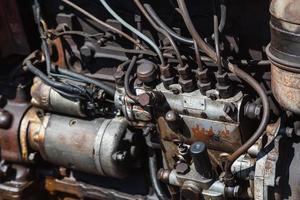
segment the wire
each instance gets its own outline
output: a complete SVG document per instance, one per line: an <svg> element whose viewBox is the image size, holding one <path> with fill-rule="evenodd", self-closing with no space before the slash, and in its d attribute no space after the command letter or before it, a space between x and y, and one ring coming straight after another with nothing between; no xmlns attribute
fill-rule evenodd
<svg viewBox="0 0 300 200"><path fill-rule="evenodd" d="M152 186L159 200L168 200L168 198L161 187L157 178L157 162L156 155L154 149L149 146L148 149L148 158L149 172ZM146 140L151 141L151 129L153 129L149 126L143 130L143 134L146 138Z"/></svg>
<svg viewBox="0 0 300 200"><path fill-rule="evenodd" d="M214 32L214 37L215 47L217 58L217 59L216 63L218 67L218 71L217 73L221 74L223 73L221 61L220 49L219 38L219 25L218 18L216 10L216 3L215 1L217 0L213 0L213 12L214 12L213 16Z"/></svg>
<svg viewBox="0 0 300 200"><path fill-rule="evenodd" d="M59 68L57 69L56 69L60 74L68 76L74 78L79 79L79 80L87 83L92 84L102 89L108 94L111 96L114 96L115 94L115 89L102 82L86 76L81 74L76 73L69 70Z"/></svg>
<svg viewBox="0 0 300 200"><path fill-rule="evenodd" d="M132 26L128 23L122 18L107 4L105 0L99 0L101 3L109 13L125 27L129 30L131 31L147 43L153 48L158 55L162 65L165 66L165 63L162 52L161 51L157 45L149 38L138 30ZM65 1L67 0L63 0Z"/></svg>
<svg viewBox="0 0 300 200"><path fill-rule="evenodd" d="M82 89L77 88L60 83L53 80L52 80L46 76L43 72L36 68L31 62L32 61L27 60L24 62L25 66L24 69L31 72L42 80L45 84L57 89L57 90L61 90L65 92L67 92L73 94L84 95L85 93L86 92Z"/></svg>
<svg viewBox="0 0 300 200"><path fill-rule="evenodd" d="M126 72L125 74L124 83L124 87L126 95L131 99L135 101L139 100L138 99L138 97L131 92L130 85L130 76L132 72L137 60L137 56L134 56L130 62L129 67L128 67Z"/></svg>
<svg viewBox="0 0 300 200"><path fill-rule="evenodd" d="M201 37L195 28L188 12L188 10L185 3L185 0L177 0L183 19L189 31L193 38L197 43L199 47L200 48L216 63L218 62L218 58L216 53L213 48L206 43Z"/></svg>
<svg viewBox="0 0 300 200"><path fill-rule="evenodd" d="M150 4L144 3L146 4L143 4L148 13L150 14L154 21L158 24L166 31L172 36L179 41L180 41L187 44L192 44L194 43L193 39L187 38L184 37L176 33L164 23L153 9Z"/></svg>
<svg viewBox="0 0 300 200"><path fill-rule="evenodd" d="M139 0L134 0L135 3L145 17L154 28L155 29L166 37L170 42L174 50L178 61L180 66L183 67L184 67L184 64L182 58L181 60L181 55L176 44L173 39L167 31L166 31L156 24L155 20L154 22L153 20L149 14L145 9Z"/></svg>
<svg viewBox="0 0 300 200"><path fill-rule="evenodd" d="M130 41L140 48L143 49L145 49L139 42L127 34L120 30L110 25L95 17L95 16L81 8L77 5L73 3L68 0L62 0L63 2L79 12L84 15L96 22L102 26L112 31L113 32L118 34Z"/></svg>

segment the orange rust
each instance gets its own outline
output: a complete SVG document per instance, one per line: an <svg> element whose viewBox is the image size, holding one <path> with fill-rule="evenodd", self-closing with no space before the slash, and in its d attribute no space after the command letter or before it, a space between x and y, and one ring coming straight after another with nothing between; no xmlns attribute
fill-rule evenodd
<svg viewBox="0 0 300 200"><path fill-rule="evenodd" d="M54 54L54 48L57 55L56 59L54 63L58 66L62 68L65 68L66 66L65 55L64 50L61 39L59 38L56 39L52 41L54 42L51 43L52 55Z"/></svg>
<svg viewBox="0 0 300 200"><path fill-rule="evenodd" d="M212 128L211 128L207 130L203 128L198 125L196 127L192 128L193 136L197 139L201 140L202 141L210 141L214 135L214 132Z"/></svg>

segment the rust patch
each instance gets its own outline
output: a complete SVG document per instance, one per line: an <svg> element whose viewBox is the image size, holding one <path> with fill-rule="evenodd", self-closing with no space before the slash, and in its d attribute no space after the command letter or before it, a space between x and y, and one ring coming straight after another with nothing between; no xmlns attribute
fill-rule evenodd
<svg viewBox="0 0 300 200"><path fill-rule="evenodd" d="M200 139L199 140L208 142L209 141L213 138L214 134L213 129L211 128L207 130L203 128L198 125L196 127L192 128L193 135L196 139Z"/></svg>

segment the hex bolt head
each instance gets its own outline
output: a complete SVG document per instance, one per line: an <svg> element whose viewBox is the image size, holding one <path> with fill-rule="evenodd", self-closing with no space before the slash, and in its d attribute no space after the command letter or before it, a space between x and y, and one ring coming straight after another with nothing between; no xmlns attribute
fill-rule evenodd
<svg viewBox="0 0 300 200"><path fill-rule="evenodd" d="M138 96L138 101L141 106L145 106L150 105L151 101L151 97L150 94L144 93Z"/></svg>
<svg viewBox="0 0 300 200"><path fill-rule="evenodd" d="M190 168L189 167L186 163L180 163L176 165L176 173L182 175L183 175L189 172Z"/></svg>

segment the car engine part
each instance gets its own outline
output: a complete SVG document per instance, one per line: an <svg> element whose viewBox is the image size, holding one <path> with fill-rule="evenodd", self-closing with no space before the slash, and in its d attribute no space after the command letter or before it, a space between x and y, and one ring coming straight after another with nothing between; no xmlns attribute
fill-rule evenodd
<svg viewBox="0 0 300 200"><path fill-rule="evenodd" d="M123 200L159 200L178 199L195 200L252 199L256 200L275 199L300 199L300 175L298 167L300 163L300 101L300 44L299 40L300 12L300 0L244 0L212 0L206 1L184 0L153 1L143 0L36 0L20 2L13 0L1 0L0 5L0 173L0 200L32 200L39 199L72 200L80 199Z"/></svg>

